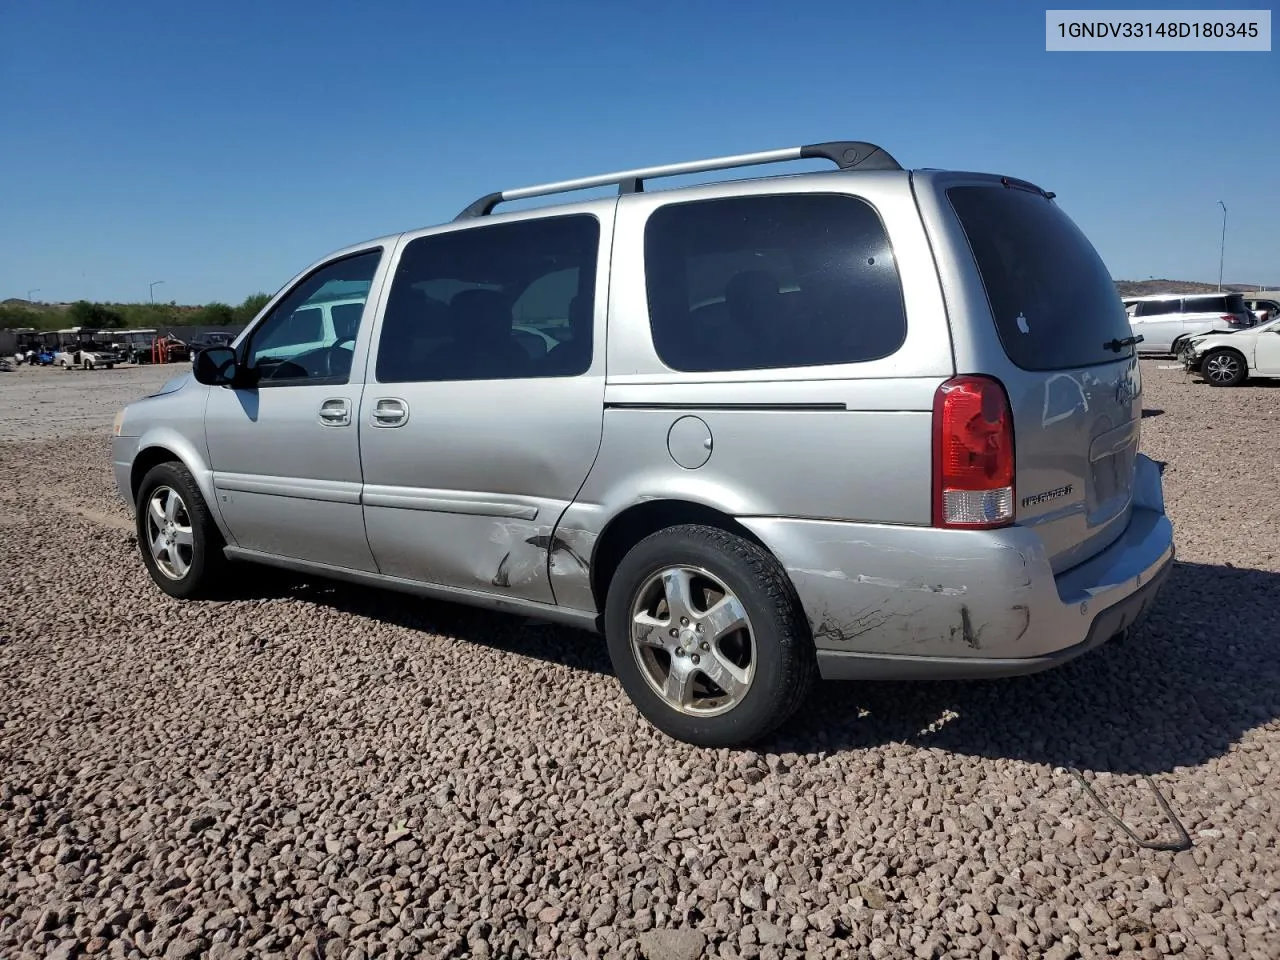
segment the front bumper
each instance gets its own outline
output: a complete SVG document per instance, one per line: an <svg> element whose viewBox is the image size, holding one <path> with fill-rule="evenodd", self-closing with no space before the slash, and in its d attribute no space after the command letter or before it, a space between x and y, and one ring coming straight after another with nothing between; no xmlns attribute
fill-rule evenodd
<svg viewBox="0 0 1280 960"><path fill-rule="evenodd" d="M112 441L112 461L113 473L118 495L124 502L131 515L133 515L135 507L132 489L132 468L139 444L139 438L135 437L113 436Z"/></svg>
<svg viewBox="0 0 1280 960"><path fill-rule="evenodd" d="M1059 665L1094 648L1137 623L1154 602L1174 559L1173 529L1165 513L1159 468L1148 457L1138 456L1130 524L1113 544L1086 562L1055 576L1038 536L1018 526L991 531L949 531L930 528L746 517L741 520L774 551L791 577L811 625L822 677L840 679L948 679L994 677L1031 673Z"/></svg>

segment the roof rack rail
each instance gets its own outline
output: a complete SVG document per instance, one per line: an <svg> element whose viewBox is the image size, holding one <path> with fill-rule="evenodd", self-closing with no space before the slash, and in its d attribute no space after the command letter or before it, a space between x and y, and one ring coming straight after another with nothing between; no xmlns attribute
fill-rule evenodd
<svg viewBox="0 0 1280 960"><path fill-rule="evenodd" d="M902 170L901 165L882 148L875 144L861 141L833 141L822 143L642 168L508 190L487 194L466 207L454 220L460 220L488 215L500 203L615 184L619 186L619 195L643 192L643 182L648 179L804 159L825 159L835 163L840 170Z"/></svg>

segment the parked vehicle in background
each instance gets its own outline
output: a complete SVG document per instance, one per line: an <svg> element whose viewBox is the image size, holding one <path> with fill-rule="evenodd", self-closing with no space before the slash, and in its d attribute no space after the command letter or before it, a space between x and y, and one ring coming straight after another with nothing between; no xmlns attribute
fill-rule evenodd
<svg viewBox="0 0 1280 960"><path fill-rule="evenodd" d="M54 365L70 370L76 367L82 367L86 370L104 369L112 369L117 361L114 353L96 351L80 348L57 350L53 361Z"/></svg>
<svg viewBox="0 0 1280 960"><path fill-rule="evenodd" d="M1258 294L1246 294L1242 295L1247 308L1253 312L1258 324L1280 317L1280 291L1271 291Z"/></svg>
<svg viewBox="0 0 1280 960"><path fill-rule="evenodd" d="M1179 358L1186 370L1199 373L1205 381L1214 386L1239 386L1251 377L1264 378L1280 378L1280 315L1275 319L1241 331L1203 334L1186 338L1181 346Z"/></svg>
<svg viewBox="0 0 1280 960"><path fill-rule="evenodd" d="M815 676L848 679L999 677L1048 669L1093 649L1136 624L1155 599L1175 553L1158 467L1139 452L1143 383L1127 319L1109 273L1089 241L1043 188L1007 176L906 169L873 144L839 142L645 169L486 195L449 223L351 246L319 261L286 284L232 346L203 349L191 373L123 409L114 421L113 460L118 491L134 512L142 561L160 589L180 599L211 593L232 561L250 561L549 619L603 632L617 677L642 714L669 735L705 746L757 741L798 708ZM644 191L647 179L806 158L833 161L841 170ZM616 183L618 196L493 215L496 204ZM316 306L350 305L332 326ZM556 343L529 350L529 325Z"/></svg>
<svg viewBox="0 0 1280 960"><path fill-rule="evenodd" d="M1188 295L1154 295L1125 299L1125 305L1132 333L1144 337L1137 350L1143 354L1176 354L1183 337L1216 330L1227 331L1251 327L1256 321L1239 293L1216 293Z"/></svg>

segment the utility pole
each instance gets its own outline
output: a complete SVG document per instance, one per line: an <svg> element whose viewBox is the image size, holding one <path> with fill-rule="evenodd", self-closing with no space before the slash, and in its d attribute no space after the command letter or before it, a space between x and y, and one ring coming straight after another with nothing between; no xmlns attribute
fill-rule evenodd
<svg viewBox="0 0 1280 960"><path fill-rule="evenodd" d="M166 281L160 280L152 282L149 286L150 302L154 304L154 286L164 283Z"/></svg>
<svg viewBox="0 0 1280 960"><path fill-rule="evenodd" d="M1227 216L1227 208L1224 202L1218 201L1223 211L1222 236L1220 250L1220 263L1218 287L1218 291L1221 292L1223 287L1223 267L1225 251L1225 239Z"/></svg>
<svg viewBox="0 0 1280 960"><path fill-rule="evenodd" d="M34 288L27 291L27 295L26 299L30 302L32 302L33 295L38 292L40 292L40 288Z"/></svg>

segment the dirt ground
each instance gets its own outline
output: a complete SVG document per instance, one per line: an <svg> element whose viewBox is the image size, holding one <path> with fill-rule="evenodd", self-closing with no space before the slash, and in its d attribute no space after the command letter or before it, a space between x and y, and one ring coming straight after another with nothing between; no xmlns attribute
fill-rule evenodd
<svg viewBox="0 0 1280 960"><path fill-rule="evenodd" d="M231 602L182 604L166 597L146 579L128 519L110 484L108 432L114 410L185 367L0 373L0 957L643 957L652 960L812 957L1280 958L1280 456L1280 386L1216 389L1145 360L1144 452L1167 465L1164 481L1180 558L1149 621L1133 636L1043 675L985 683L823 684L797 718L760 751L700 751L656 735L619 691L600 641L584 634L353 587L252 575ZM1145 777L1161 789L1194 844L1182 853L1143 850L1103 815L1069 770L1075 769L1141 837L1175 837Z"/></svg>
<svg viewBox="0 0 1280 960"><path fill-rule="evenodd" d="M48 439L105 429L108 435L114 414L129 401L160 387L171 378L189 371L189 364L176 362L170 364L122 366L111 369L85 370L22 365L0 375L0 438L29 439Z"/></svg>

